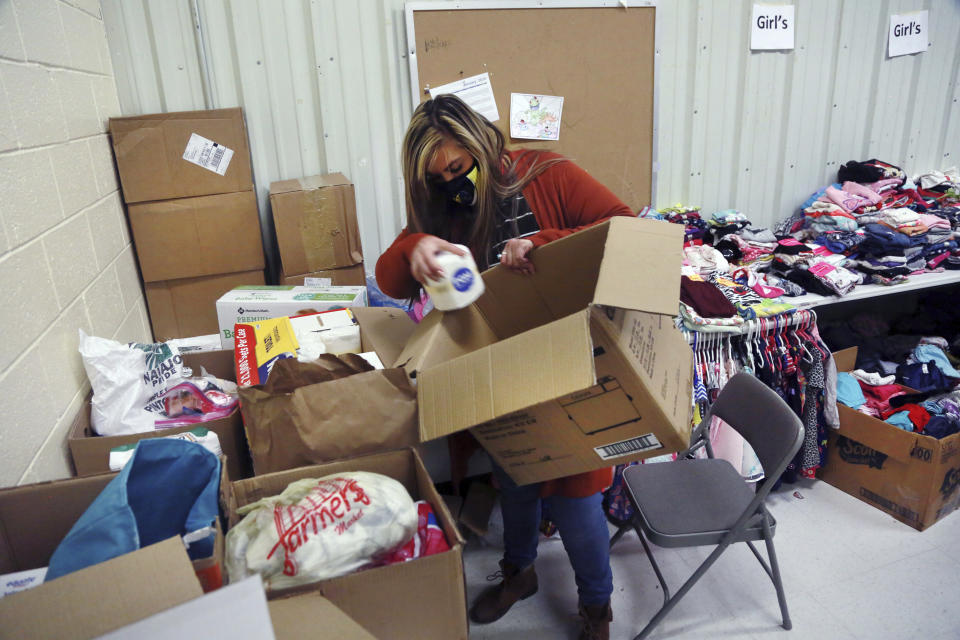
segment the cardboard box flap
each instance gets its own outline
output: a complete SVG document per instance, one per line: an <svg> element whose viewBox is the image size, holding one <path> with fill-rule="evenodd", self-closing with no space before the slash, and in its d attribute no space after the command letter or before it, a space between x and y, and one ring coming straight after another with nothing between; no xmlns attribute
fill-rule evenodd
<svg viewBox="0 0 960 640"><path fill-rule="evenodd" d="M596 383L589 326L589 311L583 311L496 343L455 359L421 370L418 391L421 439L426 441L467 428L545 401L586 388Z"/></svg>
<svg viewBox="0 0 960 640"><path fill-rule="evenodd" d="M53 553L75 523L116 474L107 473L85 478L74 478L5 489L0 492L0 574L47 566ZM39 512L57 514L57 518L46 518L44 527L30 527L14 526L19 522L28 521L27 517Z"/></svg>
<svg viewBox="0 0 960 640"><path fill-rule="evenodd" d="M604 224L609 225L604 259L601 264L593 303L675 316L678 312L680 285L680 269L682 261L683 226L660 221L617 217Z"/></svg>
<svg viewBox="0 0 960 640"><path fill-rule="evenodd" d="M409 376L416 376L417 372L496 342L497 338L481 313L474 304L464 309L445 313L437 311L428 314L412 333L402 351L392 365L404 368Z"/></svg>
<svg viewBox="0 0 960 640"><path fill-rule="evenodd" d="M314 591L290 597L278 599L267 602L276 640L300 640L304 638L326 638L332 640L376 640L373 636L339 608L318 592Z"/></svg>
<svg viewBox="0 0 960 640"><path fill-rule="evenodd" d="M361 329L361 338L364 351L375 351L385 366L389 367L394 363L417 326L406 313L400 309L387 307L356 307L352 309Z"/></svg>
<svg viewBox="0 0 960 640"><path fill-rule="evenodd" d="M486 291L476 304L496 335L502 339L515 335L586 308L593 298L609 225L603 224L589 228L538 248L529 255L536 271L531 275L518 274L505 267L497 266L482 273Z"/></svg>
<svg viewBox="0 0 960 640"><path fill-rule="evenodd" d="M858 347L851 347L832 353L838 371L843 372L848 372L854 370L856 367L856 360L858 352Z"/></svg>
<svg viewBox="0 0 960 640"><path fill-rule="evenodd" d="M439 638L454 640L466 640L466 612L463 591L454 583L463 581L462 559L453 553L446 552L422 557L412 561L390 565L390 579L372 581L361 572L353 573L322 584L323 594L332 601L347 615L362 622L380 638ZM447 588L432 590L429 608L434 632L424 632L424 607L415 605L422 601L421 582L425 575L444 581ZM408 600L404 603L396 603L397 584L409 585L402 597ZM372 603L389 603L393 606L371 606ZM445 630L444 636L436 633L440 629Z"/></svg>
<svg viewBox="0 0 960 640"><path fill-rule="evenodd" d="M3 622L3 635L7 637L28 638L92 638L201 596L202 591L180 537L174 537L164 541L67 575L26 591L9 595L0 600L0 618Z"/></svg>

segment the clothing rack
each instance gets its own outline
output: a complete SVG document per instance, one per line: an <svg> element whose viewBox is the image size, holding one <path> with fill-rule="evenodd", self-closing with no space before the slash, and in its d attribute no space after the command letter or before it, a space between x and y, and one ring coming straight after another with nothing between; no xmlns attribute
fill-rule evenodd
<svg viewBox="0 0 960 640"><path fill-rule="evenodd" d="M743 324L726 327L720 331L701 331L691 329L681 324L679 328L691 346L710 340L711 335L720 337L742 335L765 335L769 333L781 333L789 329L806 329L816 325L817 319L816 313L811 309L799 309L793 313L747 320Z"/></svg>

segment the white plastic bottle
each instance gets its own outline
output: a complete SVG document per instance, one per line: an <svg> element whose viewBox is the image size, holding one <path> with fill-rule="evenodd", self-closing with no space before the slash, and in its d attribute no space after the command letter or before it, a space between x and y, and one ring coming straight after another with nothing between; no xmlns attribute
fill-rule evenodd
<svg viewBox="0 0 960 640"><path fill-rule="evenodd" d="M445 251L437 253L435 257L443 271L443 275L438 281L428 277L424 287L431 298L436 308L442 311L461 309L476 301L484 291L484 284L477 269L476 264L469 250L464 245L455 245L464 250L465 255L461 256Z"/></svg>

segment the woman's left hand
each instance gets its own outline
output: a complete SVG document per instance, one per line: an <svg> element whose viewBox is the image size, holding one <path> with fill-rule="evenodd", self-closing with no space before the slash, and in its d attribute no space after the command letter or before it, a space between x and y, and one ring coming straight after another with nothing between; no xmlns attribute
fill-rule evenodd
<svg viewBox="0 0 960 640"><path fill-rule="evenodd" d="M533 263L526 257L534 247L533 242L527 239L516 238L508 241L506 243L500 257L500 263L514 271L528 275L534 274L535 270Z"/></svg>

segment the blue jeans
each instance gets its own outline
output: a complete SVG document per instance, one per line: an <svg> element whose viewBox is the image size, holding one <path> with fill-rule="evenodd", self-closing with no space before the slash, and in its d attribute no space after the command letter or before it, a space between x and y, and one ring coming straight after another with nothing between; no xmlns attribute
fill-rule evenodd
<svg viewBox="0 0 960 640"><path fill-rule="evenodd" d="M557 526L561 539L574 571L580 602L585 605L601 605L610 601L613 586L609 555L609 533L601 505L602 495L598 493L584 498L553 496L543 498L551 520ZM493 472L500 486L504 531L504 560L520 568L532 565L537 556L541 512L540 483L518 486L498 465L493 464Z"/></svg>

